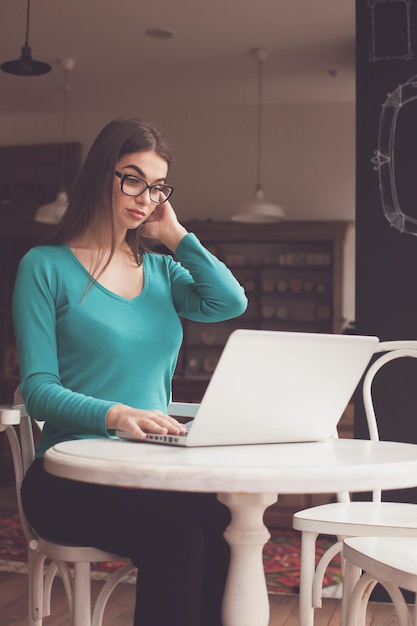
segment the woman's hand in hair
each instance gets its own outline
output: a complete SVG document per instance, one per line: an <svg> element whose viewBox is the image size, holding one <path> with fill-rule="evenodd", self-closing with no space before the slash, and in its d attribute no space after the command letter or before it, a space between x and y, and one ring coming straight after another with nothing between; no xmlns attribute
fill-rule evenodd
<svg viewBox="0 0 417 626"><path fill-rule="evenodd" d="M118 404L110 408L106 416L106 428L112 430L121 430L129 432L135 435L139 438L146 438L146 432L151 432L159 434L165 434L169 433L176 434L181 434L185 432L185 426L177 421L176 419L157 410L145 410L135 409L126 405Z"/></svg>
<svg viewBox="0 0 417 626"><path fill-rule="evenodd" d="M172 206L168 200L162 204L157 205L155 209L145 222L141 225L141 234L145 237L158 240L174 253L180 241L188 232L180 223Z"/></svg>

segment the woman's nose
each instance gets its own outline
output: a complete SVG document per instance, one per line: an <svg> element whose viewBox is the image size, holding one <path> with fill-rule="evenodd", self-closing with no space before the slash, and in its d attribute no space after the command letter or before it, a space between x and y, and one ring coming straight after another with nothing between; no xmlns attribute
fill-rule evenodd
<svg viewBox="0 0 417 626"><path fill-rule="evenodd" d="M135 197L136 202L140 204L145 204L147 205L151 203L150 195L150 191L147 187L141 194Z"/></svg>

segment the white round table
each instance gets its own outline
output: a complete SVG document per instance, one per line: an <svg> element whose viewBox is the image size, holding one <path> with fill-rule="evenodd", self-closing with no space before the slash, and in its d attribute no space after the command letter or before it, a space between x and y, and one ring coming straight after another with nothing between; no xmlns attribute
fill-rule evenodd
<svg viewBox="0 0 417 626"><path fill-rule="evenodd" d="M269 626L269 605L262 558L263 547L270 536L262 521L265 509L276 501L279 493L329 493L341 491L370 491L374 489L397 489L417 486L417 445L391 442L376 442L348 439L332 439L325 442L193 448L181 448L106 439L89 439L62 443L48 450L45 456L45 469L53 474L79 481L133 488L205 492L216 492L220 501L230 508L232 519L224 534L231 548L231 559L223 606L223 626Z"/></svg>

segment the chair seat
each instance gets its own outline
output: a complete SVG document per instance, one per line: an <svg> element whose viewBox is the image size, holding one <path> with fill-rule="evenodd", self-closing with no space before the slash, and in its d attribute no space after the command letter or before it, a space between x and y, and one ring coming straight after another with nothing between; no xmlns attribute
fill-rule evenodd
<svg viewBox="0 0 417 626"><path fill-rule="evenodd" d="M417 540L407 537L377 536L379 537L355 537L344 540L343 556L350 562L378 579L386 581L408 590L417 592Z"/></svg>
<svg viewBox="0 0 417 626"><path fill-rule="evenodd" d="M126 558L97 548L66 544L62 544L46 540L38 536L37 539L38 547L49 559L72 562L73 561L99 562L126 561Z"/></svg>
<svg viewBox="0 0 417 626"><path fill-rule="evenodd" d="M358 535L385 535L398 534L400 528L402 535L417 537L417 509L416 504L387 502L364 502L357 501L344 503L338 502L314 507L297 512L293 518L293 526L296 530L343 536Z"/></svg>

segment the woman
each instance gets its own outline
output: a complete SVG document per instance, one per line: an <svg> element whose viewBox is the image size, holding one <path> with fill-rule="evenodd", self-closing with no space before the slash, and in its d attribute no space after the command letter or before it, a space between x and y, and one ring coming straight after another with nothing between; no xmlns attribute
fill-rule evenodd
<svg viewBox="0 0 417 626"><path fill-rule="evenodd" d="M212 255L179 222L169 201L173 188L165 183L171 159L169 148L155 128L135 119L119 119L108 124L93 143L73 192L69 207L51 242L28 252L20 263L14 291L13 310L19 358L22 394L30 415L46 422L35 460L24 479L22 496L26 515L39 534L53 540L95 546L130 558L139 569L134 626L221 626L221 600L229 561L229 549L222 535L230 515L214 494L197 494L142 490L131 490L80 483L47 475L41 459L50 446L69 439L112 437L118 428L145 439L147 431L180 434L185 427L167 414L173 375L182 339L181 316L195 321L214 322L242 315L247 303L243 290L226 267ZM156 238L179 259L150 252L145 242Z"/></svg>

